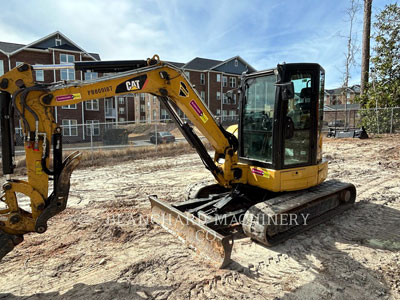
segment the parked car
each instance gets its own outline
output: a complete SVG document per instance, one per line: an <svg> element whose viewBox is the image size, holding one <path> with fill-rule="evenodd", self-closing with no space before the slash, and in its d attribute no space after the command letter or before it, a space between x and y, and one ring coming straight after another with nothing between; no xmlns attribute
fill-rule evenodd
<svg viewBox="0 0 400 300"><path fill-rule="evenodd" d="M150 135L150 142L155 144L166 143L171 143L175 142L175 136L173 135L169 132L157 132L157 135L155 132L151 132Z"/></svg>

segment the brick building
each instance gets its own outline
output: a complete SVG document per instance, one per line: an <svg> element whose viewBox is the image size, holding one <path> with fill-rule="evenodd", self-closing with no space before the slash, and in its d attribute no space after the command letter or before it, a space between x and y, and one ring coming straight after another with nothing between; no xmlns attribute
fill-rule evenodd
<svg viewBox="0 0 400 300"><path fill-rule="evenodd" d="M63 133L69 142L88 140L92 127L94 136L100 136L102 131L99 123L118 123L132 121L149 123L153 121L169 119L166 109L162 107L156 97L144 93L102 98L67 106L57 107L53 110L56 122L63 126ZM168 62L184 72L189 80L195 87L202 99L215 116L221 116L225 119L238 115L238 96L236 91L233 92L233 97L230 102L226 94L228 90L233 90L238 87L241 74L246 71L252 72L256 70L247 63L238 55L224 61L214 60L197 57L187 63ZM96 53L91 53L86 51L62 33L57 31L27 45L4 42L0 42L0 76L21 63L38 64L52 64L69 63L81 61L100 61L100 56ZM65 80L84 80L97 78L103 75L93 72L86 72L63 69L61 70L35 70L34 76L37 82L50 83ZM87 126L78 126L83 123Z"/></svg>
<svg viewBox="0 0 400 300"><path fill-rule="evenodd" d="M345 88L327 89L325 89L325 96L324 101L325 105L333 105L350 104L354 102L354 98L359 95L360 95L360 85L353 85L353 86Z"/></svg>
<svg viewBox="0 0 400 300"><path fill-rule="evenodd" d="M54 111L54 115L58 124L63 125L63 135L70 137L70 141L77 140L86 140L91 126L93 126L93 135L96 136L100 135L99 123L108 122L114 122L131 121L135 120L133 97L125 96L119 96L105 99L103 98L67 106L56 107ZM57 31L27 45L4 42L0 42L0 75L15 67L21 63L28 63L32 65L39 64L53 64L68 63L80 61L100 61L100 54L87 52L63 34ZM97 78L102 75L94 72L88 72L76 71L64 69L65 70L35 70L35 79L37 82L50 83L62 80L84 80ZM84 128L77 124L84 124L91 125Z"/></svg>

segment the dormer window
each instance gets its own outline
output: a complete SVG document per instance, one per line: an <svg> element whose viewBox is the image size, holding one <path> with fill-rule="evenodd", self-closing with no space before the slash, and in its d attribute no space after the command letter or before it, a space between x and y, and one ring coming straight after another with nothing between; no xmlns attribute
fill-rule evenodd
<svg viewBox="0 0 400 300"><path fill-rule="evenodd" d="M235 59L234 63L235 67L238 67L238 59Z"/></svg>
<svg viewBox="0 0 400 300"><path fill-rule="evenodd" d="M55 40L55 46L61 46L62 40L57 38Z"/></svg>

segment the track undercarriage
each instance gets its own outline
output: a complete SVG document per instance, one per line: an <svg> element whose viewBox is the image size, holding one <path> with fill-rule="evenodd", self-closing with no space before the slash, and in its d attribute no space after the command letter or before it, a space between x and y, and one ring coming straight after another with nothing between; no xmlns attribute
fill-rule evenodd
<svg viewBox="0 0 400 300"><path fill-rule="evenodd" d="M274 193L246 185L237 185L231 191L215 185L198 185L189 190L187 201L178 204L170 205L158 199L154 196L150 197L153 220L168 230L182 238L187 244L195 249L199 254L207 257L218 267L223 267L229 264L235 232L240 232L267 246L272 246L329 219L333 216L351 207L355 200L356 192L354 185L334 180L330 180L319 185L302 191L279 193Z"/></svg>

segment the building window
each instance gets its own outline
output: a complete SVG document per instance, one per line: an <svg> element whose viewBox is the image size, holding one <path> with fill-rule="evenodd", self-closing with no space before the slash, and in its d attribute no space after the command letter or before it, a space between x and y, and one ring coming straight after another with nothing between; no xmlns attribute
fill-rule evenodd
<svg viewBox="0 0 400 300"><path fill-rule="evenodd" d="M201 98L204 102L205 98L205 92L203 91L199 92L201 93Z"/></svg>
<svg viewBox="0 0 400 300"><path fill-rule="evenodd" d="M233 94L233 103L231 104L236 104L237 94Z"/></svg>
<svg viewBox="0 0 400 300"><path fill-rule="evenodd" d="M62 120L63 131L63 135L66 136L78 136L77 121L78 120L74 120L66 119L67 120Z"/></svg>
<svg viewBox="0 0 400 300"><path fill-rule="evenodd" d="M145 94L144 93L140 93L140 100L144 101L145 99Z"/></svg>
<svg viewBox="0 0 400 300"><path fill-rule="evenodd" d="M84 73L84 79L87 80L94 79L98 78L98 73L96 72L90 72L88 71Z"/></svg>
<svg viewBox="0 0 400 300"><path fill-rule="evenodd" d="M238 67L238 59L235 59L234 64L235 67Z"/></svg>
<svg viewBox="0 0 400 300"><path fill-rule="evenodd" d="M119 120L119 122L125 122L125 118L124 117L120 117Z"/></svg>
<svg viewBox="0 0 400 300"><path fill-rule="evenodd" d="M77 105L76 104L72 104L70 105L62 106L62 109L77 109Z"/></svg>
<svg viewBox="0 0 400 300"><path fill-rule="evenodd" d="M228 97L226 93L223 93L223 104L229 104L229 102Z"/></svg>
<svg viewBox="0 0 400 300"><path fill-rule="evenodd" d="M97 120L87 120L86 123L86 135L89 136L99 136L100 134L100 128L99 121Z"/></svg>
<svg viewBox="0 0 400 300"><path fill-rule="evenodd" d="M143 113L145 112L145 106L146 105L142 104L140 106L140 112Z"/></svg>
<svg viewBox="0 0 400 300"><path fill-rule="evenodd" d="M221 81L221 75L219 74L217 74L216 81L219 82Z"/></svg>
<svg viewBox="0 0 400 300"><path fill-rule="evenodd" d="M230 113L231 120L234 120L236 116L236 111L235 110L231 110Z"/></svg>
<svg viewBox="0 0 400 300"><path fill-rule="evenodd" d="M216 114L218 116L220 116L221 112L221 110L219 109L217 109Z"/></svg>
<svg viewBox="0 0 400 300"><path fill-rule="evenodd" d="M186 71L184 72L186 77L187 77L188 80L190 80L190 72L188 71Z"/></svg>
<svg viewBox="0 0 400 300"><path fill-rule="evenodd" d="M167 109L161 109L161 119L163 120L168 119L168 114L166 110Z"/></svg>
<svg viewBox="0 0 400 300"><path fill-rule="evenodd" d="M124 114L125 112L125 108L124 107L120 107L119 110L119 114Z"/></svg>
<svg viewBox="0 0 400 300"><path fill-rule="evenodd" d="M36 81L44 81L44 71L42 70L35 70Z"/></svg>
<svg viewBox="0 0 400 300"><path fill-rule="evenodd" d="M123 97L119 97L119 104L122 105L125 103L125 99Z"/></svg>
<svg viewBox="0 0 400 300"><path fill-rule="evenodd" d="M227 87L227 77L225 76L223 76L223 87Z"/></svg>
<svg viewBox="0 0 400 300"><path fill-rule="evenodd" d="M0 60L0 76L4 74L4 61L2 60Z"/></svg>
<svg viewBox="0 0 400 300"><path fill-rule="evenodd" d="M218 90L216 93L216 97L218 101L221 100L221 94Z"/></svg>
<svg viewBox="0 0 400 300"><path fill-rule="evenodd" d="M229 78L229 83L231 88L235 88L236 86L236 78L232 77Z"/></svg>
<svg viewBox="0 0 400 300"><path fill-rule="evenodd" d="M86 102L85 101L86 109L86 110L97 111L99 110L99 100L97 99L92 99L94 100L90 100Z"/></svg>
<svg viewBox="0 0 400 300"><path fill-rule="evenodd" d="M75 80L75 73L74 69L62 69L60 70L61 80ZM74 61L74 55L64 54L60 54L60 64L67 63L73 63Z"/></svg>
<svg viewBox="0 0 400 300"><path fill-rule="evenodd" d="M23 62L16 61L16 65L15 66L17 67L24 64Z"/></svg>
<svg viewBox="0 0 400 300"><path fill-rule="evenodd" d="M202 73L200 75L200 84L203 85L205 84L205 75L206 74Z"/></svg>
<svg viewBox="0 0 400 300"><path fill-rule="evenodd" d="M157 96L153 96L153 104L156 104Z"/></svg>
<svg viewBox="0 0 400 300"><path fill-rule="evenodd" d="M153 110L153 120L156 120L156 110Z"/></svg>
<svg viewBox="0 0 400 300"><path fill-rule="evenodd" d="M61 46L62 42L62 40L60 39L55 39L55 46Z"/></svg>

